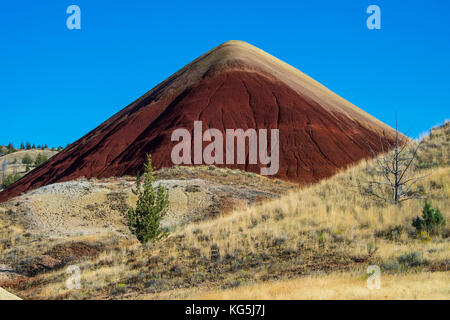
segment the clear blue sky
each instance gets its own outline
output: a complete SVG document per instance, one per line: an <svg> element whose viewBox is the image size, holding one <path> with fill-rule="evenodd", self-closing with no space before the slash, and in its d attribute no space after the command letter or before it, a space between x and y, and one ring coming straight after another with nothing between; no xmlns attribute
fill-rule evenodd
<svg viewBox="0 0 450 320"><path fill-rule="evenodd" d="M414 137L450 117L450 5L448 1L431 0L425 1L377 1L353 0L281 1L133 1L57 0L51 1L16 1L2 2L0 9L0 98L1 104L0 143L5 144L11 141L17 145L21 140L53 146L65 145L76 140L204 52L228 40L234 39L247 41L301 70L343 97L389 125L394 126L394 113L398 112L400 129ZM382 30L367 30L366 25L366 9L372 3L381 7ZM76 3L81 9L82 30L68 30L66 26L66 7Z"/></svg>

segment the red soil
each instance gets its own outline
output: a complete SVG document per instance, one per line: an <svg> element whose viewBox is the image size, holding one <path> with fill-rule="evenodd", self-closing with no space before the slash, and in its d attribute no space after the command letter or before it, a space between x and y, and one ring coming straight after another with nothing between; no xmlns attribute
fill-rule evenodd
<svg viewBox="0 0 450 320"><path fill-rule="evenodd" d="M247 67L240 59L233 60L228 57L226 61L216 63L189 83L178 83L183 79L190 79L190 71L196 67L195 62L182 70L52 158L42 166L34 170L0 194L0 203L28 191L48 184L76 179L84 176L102 178L114 176L133 175L140 171L148 153L152 154L154 164L157 168L173 166L170 155L172 148L177 142L171 142L171 135L174 129L183 127L193 132L193 121L203 120L203 131L208 128L227 129L279 129L280 141L280 168L276 177L301 183L311 183L333 175L336 171L371 155L369 144L376 151L380 151L380 138L392 139L393 130L360 111L349 116L349 110L339 111L339 107L328 107L315 97L308 96L262 69ZM226 165L230 167L260 173L258 165ZM335 101L326 101L330 106Z"/></svg>

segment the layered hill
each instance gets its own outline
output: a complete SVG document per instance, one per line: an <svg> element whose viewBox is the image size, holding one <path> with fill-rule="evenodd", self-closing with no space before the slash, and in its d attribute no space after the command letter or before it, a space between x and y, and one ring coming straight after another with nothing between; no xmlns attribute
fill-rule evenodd
<svg viewBox="0 0 450 320"><path fill-rule="evenodd" d="M176 143L171 141L171 133L178 128L187 128L192 134L194 121L199 120L203 122L203 129L216 128L223 132L227 129L279 129L280 143L280 167L276 177L301 183L311 183L332 175L340 168L372 155L370 149L381 151L380 139L393 140L394 130L337 95L296 69L255 47L240 41L229 41L204 54L119 112L44 164L21 179L0 194L0 201L4 201L29 190L52 183L72 180L83 176L102 178L135 174L141 169L148 153L152 154L154 164L157 168L172 167L171 151ZM259 173L259 165L235 165L226 166Z"/></svg>

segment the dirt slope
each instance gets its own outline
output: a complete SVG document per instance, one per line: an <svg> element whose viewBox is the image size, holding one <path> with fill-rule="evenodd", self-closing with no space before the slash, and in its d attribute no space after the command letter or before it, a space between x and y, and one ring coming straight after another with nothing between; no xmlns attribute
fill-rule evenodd
<svg viewBox="0 0 450 320"><path fill-rule="evenodd" d="M192 132L194 120L203 120L203 130L208 128L229 129L280 129L280 169L276 177L302 183L315 182L333 174L339 169L370 155L368 143L378 152L380 137L391 139L393 135L392 129L324 87L301 72L255 47L240 41L229 41L206 53L176 73L63 151L41 167L26 176L0 194L0 201L4 201L32 189L52 183L72 180L83 176L103 178L114 176L133 175L141 169L147 153L151 153L157 168L174 166L169 155L176 142L171 142L171 133L177 128L186 128ZM228 165L232 167L260 173L258 165Z"/></svg>

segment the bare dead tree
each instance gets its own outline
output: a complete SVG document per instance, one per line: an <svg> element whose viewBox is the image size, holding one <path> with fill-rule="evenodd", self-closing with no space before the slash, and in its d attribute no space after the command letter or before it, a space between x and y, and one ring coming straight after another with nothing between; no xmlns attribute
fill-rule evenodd
<svg viewBox="0 0 450 320"><path fill-rule="evenodd" d="M417 153L421 145L422 141L416 143L415 141L405 136L400 139L397 124L397 116L396 119L396 133L394 145L386 138L384 142L380 140L382 154L377 156L375 150L368 144L376 162L376 174L379 178L378 181L365 181L359 184L360 191L365 195L373 198L378 201L389 202L396 204L411 199L421 198L423 194L423 190L416 188L417 182L424 178L424 176L417 176L416 163Z"/></svg>

